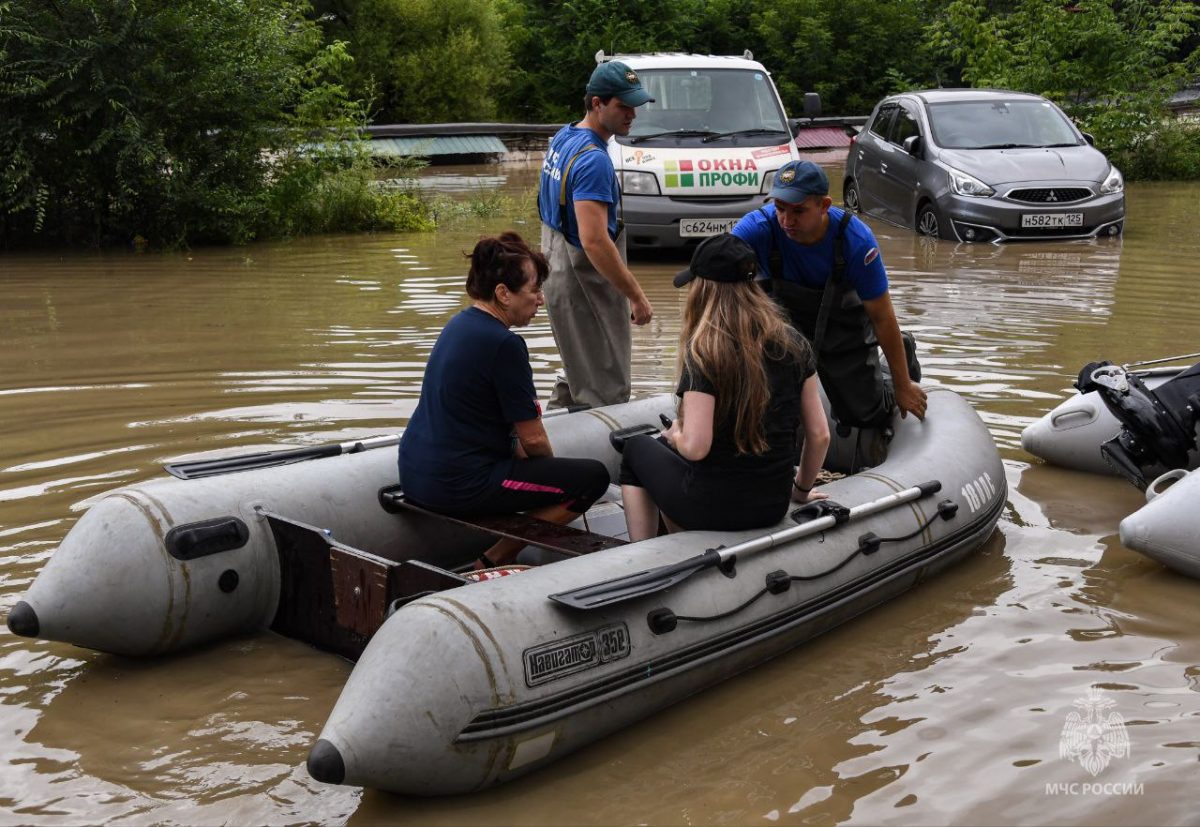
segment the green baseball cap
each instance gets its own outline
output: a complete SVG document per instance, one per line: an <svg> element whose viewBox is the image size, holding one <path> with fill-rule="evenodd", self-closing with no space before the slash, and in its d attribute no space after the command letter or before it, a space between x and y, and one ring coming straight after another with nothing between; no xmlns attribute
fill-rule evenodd
<svg viewBox="0 0 1200 827"><path fill-rule="evenodd" d="M615 96L625 104L636 107L655 100L644 89L636 73L627 64L617 61L608 61L597 66L590 78L585 90L586 94L604 97Z"/></svg>

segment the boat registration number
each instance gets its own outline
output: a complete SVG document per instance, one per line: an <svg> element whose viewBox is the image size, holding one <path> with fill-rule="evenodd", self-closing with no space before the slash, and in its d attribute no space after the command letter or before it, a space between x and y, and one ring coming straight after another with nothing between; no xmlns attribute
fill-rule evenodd
<svg viewBox="0 0 1200 827"><path fill-rule="evenodd" d="M731 231L739 218L707 218L703 219L680 219L680 237L706 237Z"/></svg>
<svg viewBox="0 0 1200 827"><path fill-rule="evenodd" d="M523 655L526 683L531 687L626 657L631 653L631 642L627 626L623 623L616 623L561 640L525 649Z"/></svg>
<svg viewBox="0 0 1200 827"><path fill-rule="evenodd" d="M1027 229L1083 227L1083 212L1074 213L1039 213L1023 214L1021 218L1021 227Z"/></svg>

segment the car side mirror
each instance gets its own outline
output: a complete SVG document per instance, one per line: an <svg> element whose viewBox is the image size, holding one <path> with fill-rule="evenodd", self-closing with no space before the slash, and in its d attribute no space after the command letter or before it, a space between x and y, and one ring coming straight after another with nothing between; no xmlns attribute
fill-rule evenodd
<svg viewBox="0 0 1200 827"><path fill-rule="evenodd" d="M914 135L904 139L902 146L905 151L912 156L916 157L920 157L923 149L923 144L922 137L918 135Z"/></svg>
<svg viewBox="0 0 1200 827"><path fill-rule="evenodd" d="M820 116L821 112L821 100L819 93L810 92L805 93L803 107L804 117L813 118Z"/></svg>
<svg viewBox="0 0 1200 827"><path fill-rule="evenodd" d="M1092 134L1085 132L1081 133L1088 144L1094 146L1095 142L1094 136Z"/></svg>

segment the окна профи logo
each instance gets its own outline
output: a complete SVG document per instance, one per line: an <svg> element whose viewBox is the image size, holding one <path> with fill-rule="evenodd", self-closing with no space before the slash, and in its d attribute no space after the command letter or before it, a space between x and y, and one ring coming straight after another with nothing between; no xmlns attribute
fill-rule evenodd
<svg viewBox="0 0 1200 827"><path fill-rule="evenodd" d="M1059 749L1060 757L1077 762L1095 778L1114 758L1130 756L1130 744L1123 717L1113 710L1117 703L1105 696L1101 690L1090 686L1087 695L1076 699L1073 703L1076 708L1068 714L1061 733Z"/></svg>

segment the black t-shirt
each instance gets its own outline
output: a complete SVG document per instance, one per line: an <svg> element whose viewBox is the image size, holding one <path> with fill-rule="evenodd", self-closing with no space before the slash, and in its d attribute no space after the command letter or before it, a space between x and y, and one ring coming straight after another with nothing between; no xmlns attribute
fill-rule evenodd
<svg viewBox="0 0 1200 827"><path fill-rule="evenodd" d="M712 447L704 459L692 463L692 474L685 484L690 494L700 497L719 496L721 502L733 506L743 502L761 504L763 498L790 497L790 484L798 458L797 435L801 420L801 389L805 380L816 371L811 354L800 363L785 353L776 358L763 355L771 396L762 422L768 447L763 454L738 454L734 435L733 415L714 421ZM716 397L716 392L710 380L685 361L684 370L675 394L681 396L688 391L707 393Z"/></svg>

